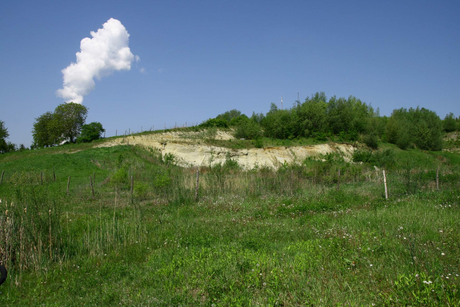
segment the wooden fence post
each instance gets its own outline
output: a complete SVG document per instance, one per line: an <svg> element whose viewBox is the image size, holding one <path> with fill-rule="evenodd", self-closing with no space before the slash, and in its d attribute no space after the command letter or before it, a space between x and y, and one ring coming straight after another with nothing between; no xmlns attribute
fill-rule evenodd
<svg viewBox="0 0 460 307"><path fill-rule="evenodd" d="M338 172L338 176L337 187L337 191L339 191L340 187L340 177L341 173L339 168Z"/></svg>
<svg viewBox="0 0 460 307"><path fill-rule="evenodd" d="M40 184L43 185L43 173L41 170L40 175Z"/></svg>
<svg viewBox="0 0 460 307"><path fill-rule="evenodd" d="M134 178L135 177L131 176L131 204L133 204L133 194L134 182Z"/></svg>
<svg viewBox="0 0 460 307"><path fill-rule="evenodd" d="M68 177L67 190L67 196L69 194L70 184L71 176Z"/></svg>
<svg viewBox="0 0 460 307"><path fill-rule="evenodd" d="M5 171L2 171L1 177L0 180L0 184L2 184L4 176Z"/></svg>
<svg viewBox="0 0 460 307"><path fill-rule="evenodd" d="M383 170L384 183L385 191L385 197L388 201L388 193L387 184L385 170Z"/></svg>
<svg viewBox="0 0 460 307"><path fill-rule="evenodd" d="M439 167L436 172L436 190L439 191Z"/></svg>
<svg viewBox="0 0 460 307"><path fill-rule="evenodd" d="M89 178L90 180L90 185L92 193L92 197L94 198L95 197L94 188L93 182L93 178L90 174Z"/></svg>
<svg viewBox="0 0 460 307"><path fill-rule="evenodd" d="M53 171L53 181L56 181L56 176L54 168Z"/></svg>
<svg viewBox="0 0 460 307"><path fill-rule="evenodd" d="M198 201L199 194L198 196L199 188L199 168L197 169L196 178L196 183L195 196L195 200Z"/></svg>

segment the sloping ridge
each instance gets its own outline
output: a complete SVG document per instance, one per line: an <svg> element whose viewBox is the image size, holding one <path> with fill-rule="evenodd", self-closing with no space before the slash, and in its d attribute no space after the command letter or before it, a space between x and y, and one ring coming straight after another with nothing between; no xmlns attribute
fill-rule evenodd
<svg viewBox="0 0 460 307"><path fill-rule="evenodd" d="M153 148L161 152L162 155L171 154L176 158L178 164L185 167L204 166L209 166L218 163L223 163L229 158L237 161L239 165L245 169L252 169L256 167L268 167L276 169L285 163L300 163L308 157L320 157L327 154L333 153L341 155L345 161L350 161L355 148L351 145L345 144L324 144L307 146L279 147L271 147L247 149L233 149L222 147L201 144L200 133L194 132L166 132L168 133L131 136L114 139L101 144L97 147L105 147L121 145L140 145L149 148ZM215 139L230 140L235 138L228 132L219 131Z"/></svg>

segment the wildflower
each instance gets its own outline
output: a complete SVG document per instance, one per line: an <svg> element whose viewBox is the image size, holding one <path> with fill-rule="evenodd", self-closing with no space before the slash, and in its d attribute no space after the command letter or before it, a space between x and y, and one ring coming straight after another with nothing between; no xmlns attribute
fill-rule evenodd
<svg viewBox="0 0 460 307"><path fill-rule="evenodd" d="M446 254L442 252L441 255L444 256Z"/></svg>

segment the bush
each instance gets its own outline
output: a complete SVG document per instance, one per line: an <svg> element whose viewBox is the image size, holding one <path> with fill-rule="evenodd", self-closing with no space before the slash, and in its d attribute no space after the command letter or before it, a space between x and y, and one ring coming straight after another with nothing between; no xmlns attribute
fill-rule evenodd
<svg viewBox="0 0 460 307"><path fill-rule="evenodd" d="M372 133L372 134L365 135L363 138L363 141L369 148L376 149L378 148L378 139L377 135Z"/></svg>
<svg viewBox="0 0 460 307"><path fill-rule="evenodd" d="M127 166L124 166L120 168L112 175L110 180L111 184L118 188L125 188L127 185L129 181L128 174L126 167Z"/></svg>
<svg viewBox="0 0 460 307"><path fill-rule="evenodd" d="M146 183L142 182L135 182L134 187L134 192L137 197L141 199L145 199L148 193L148 186Z"/></svg>
<svg viewBox="0 0 460 307"><path fill-rule="evenodd" d="M264 146L264 144L262 138L258 137L260 138L256 138L253 142L253 145L257 148L263 148Z"/></svg>
<svg viewBox="0 0 460 307"><path fill-rule="evenodd" d="M92 123L85 125L82 126L81 134L77 139L77 143L81 143L90 142L97 139L101 138L103 132L105 132L105 129L103 129L102 124L98 122L92 122Z"/></svg>
<svg viewBox="0 0 460 307"><path fill-rule="evenodd" d="M372 158L372 152L368 150L357 150L353 153L352 160L353 158L353 162L361 162L365 163L369 162Z"/></svg>
<svg viewBox="0 0 460 307"><path fill-rule="evenodd" d="M253 121L249 120L248 120L241 122L236 128L234 135L236 138L255 139L260 138L262 135L262 131L261 126L257 123Z"/></svg>
<svg viewBox="0 0 460 307"><path fill-rule="evenodd" d="M216 118L211 118L199 125L200 127L207 128L213 127L220 128L228 128L229 126L228 122L224 120Z"/></svg>

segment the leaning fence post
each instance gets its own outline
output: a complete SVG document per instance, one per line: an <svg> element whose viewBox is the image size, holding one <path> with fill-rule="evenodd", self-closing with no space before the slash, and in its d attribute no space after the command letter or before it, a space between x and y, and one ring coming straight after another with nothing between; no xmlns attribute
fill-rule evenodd
<svg viewBox="0 0 460 307"><path fill-rule="evenodd" d="M195 200L198 201L199 184L199 168L197 169L196 178L196 183L195 196Z"/></svg>
<svg viewBox="0 0 460 307"><path fill-rule="evenodd" d="M388 199L388 193L387 184L385 170L383 170L384 183L385 193L385 198Z"/></svg>
<svg viewBox="0 0 460 307"><path fill-rule="evenodd" d="M67 190L67 196L69 193L70 184L71 176L68 177Z"/></svg>

